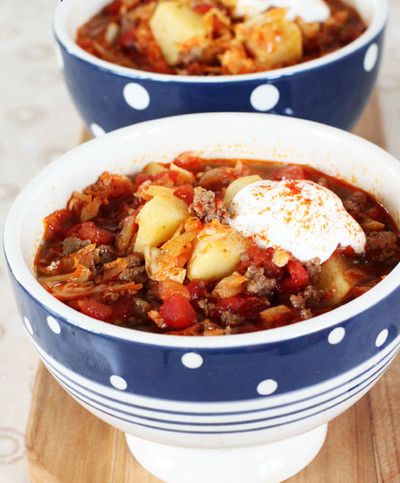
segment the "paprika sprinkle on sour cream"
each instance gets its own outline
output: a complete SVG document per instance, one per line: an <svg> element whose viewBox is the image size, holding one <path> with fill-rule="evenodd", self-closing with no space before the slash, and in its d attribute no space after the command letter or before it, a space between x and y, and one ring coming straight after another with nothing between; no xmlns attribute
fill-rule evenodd
<svg viewBox="0 0 400 483"><path fill-rule="evenodd" d="M339 245L352 247L356 253L363 253L366 241L366 236L361 227L346 211L340 198L330 190L310 180L285 180L281 181L265 180L248 185L244 188L233 198L232 205L233 215L231 225L246 237L250 237L263 248L273 247L285 249L301 261L306 262L317 257L323 262L329 258Z"/></svg>
<svg viewBox="0 0 400 483"><path fill-rule="evenodd" d="M150 163L139 173L129 176L104 173L96 181L81 192L74 192L65 207L49 215L45 220L44 238L35 259L38 282L54 296L72 308L101 321L138 330L167 334L195 336L229 335L268 329L295 323L333 309L367 292L391 271L400 260L399 232L390 215L381 204L366 192L305 165L284 165L263 161L204 159L193 152L185 152L168 164Z"/></svg>

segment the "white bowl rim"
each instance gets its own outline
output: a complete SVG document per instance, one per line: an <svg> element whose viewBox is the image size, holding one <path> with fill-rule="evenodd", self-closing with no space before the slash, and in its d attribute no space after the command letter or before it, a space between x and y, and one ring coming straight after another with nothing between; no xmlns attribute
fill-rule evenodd
<svg viewBox="0 0 400 483"><path fill-rule="evenodd" d="M384 29L388 16L388 0L371 0L380 6L367 29L361 36L349 44L336 51L319 58L295 65L274 70L248 74L212 76L194 76L154 73L121 66L101 59L88 53L77 45L74 39L69 35L67 27L68 15L64 14L69 9L72 2L60 2L55 9L53 20L53 28L55 36L69 54L93 65L100 69L117 75L136 79L183 83L205 83L238 82L258 80L272 80L282 78L313 69L319 68L352 54L365 46Z"/></svg>
<svg viewBox="0 0 400 483"><path fill-rule="evenodd" d="M80 145L58 158L36 175L22 190L16 198L7 215L4 232L4 250L9 267L14 277L30 295L38 301L54 316L60 315L69 323L91 332L119 339L158 346L198 349L225 349L246 346L258 346L263 344L289 340L307 335L336 326L365 311L389 295L400 286L400 263L383 280L365 294L327 313L283 327L243 334L210 337L169 335L145 332L117 326L91 318L71 308L48 293L37 281L24 261L22 252L18 245L19 234L18 223L13 222L35 192L39 189L47 175L57 172L57 167L65 163L79 151L89 152L94 142L117 142L124 139L131 131L147 131L156 124L161 130L163 125L167 125L175 120L184 119L190 122L190 118L213 117L220 117L223 124L224 117L239 116L250 119L256 117L273 117L274 121L289 124L303 124L315 135L322 134L338 137L370 150L387 163L393 171L397 172L400 179L400 162L386 151L361 137L333 127L310 121L270 114L252 113L228 113L202 113L182 115L148 121L121 128Z"/></svg>

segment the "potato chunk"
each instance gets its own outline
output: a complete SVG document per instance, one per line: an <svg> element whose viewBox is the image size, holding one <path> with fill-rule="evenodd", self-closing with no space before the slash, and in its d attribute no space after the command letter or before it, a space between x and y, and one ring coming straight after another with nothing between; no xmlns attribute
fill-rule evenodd
<svg viewBox="0 0 400 483"><path fill-rule="evenodd" d="M240 256L246 249L246 242L243 236L238 232L227 226L221 224L215 220L207 224L200 233L191 257L187 265L187 277L191 280L199 278L209 280L213 279L217 280L232 274L240 258Z"/></svg>
<svg viewBox="0 0 400 483"><path fill-rule="evenodd" d="M160 172L168 170L168 166L159 163L153 162L151 162L145 166L143 170L143 174L154 176Z"/></svg>
<svg viewBox="0 0 400 483"><path fill-rule="evenodd" d="M326 301L330 306L335 306L343 302L346 297L357 282L361 281L366 275L363 271L355 267L345 258L342 255L335 253L325 262L321 266L321 271L318 282L315 286L326 291Z"/></svg>
<svg viewBox="0 0 400 483"><path fill-rule="evenodd" d="M291 64L301 59L302 55L302 36L301 31L297 24L285 18L285 9L275 8L238 25L236 32L238 40L242 42L255 58L255 62L258 68L271 69Z"/></svg>
<svg viewBox="0 0 400 483"><path fill-rule="evenodd" d="M223 201L226 207L228 208L232 200L237 193L246 186L254 182L262 180L262 178L258 175L252 175L246 176L237 178L237 179L230 183L226 190Z"/></svg>
<svg viewBox="0 0 400 483"><path fill-rule="evenodd" d="M180 55L185 49L185 44L189 43L201 45L201 41L205 39L206 35L206 29L203 23L202 15L198 14L183 2L178 0L168 0L158 4L150 20L149 24L154 37L159 45L166 61L170 65L178 64Z"/></svg>
<svg viewBox="0 0 400 483"><path fill-rule="evenodd" d="M186 203L175 197L170 197L156 196L147 202L141 210L137 218L137 222L139 226L135 244L135 251L144 253L145 247L156 247L168 240L175 232L181 223L183 223L188 215L188 209Z"/></svg>

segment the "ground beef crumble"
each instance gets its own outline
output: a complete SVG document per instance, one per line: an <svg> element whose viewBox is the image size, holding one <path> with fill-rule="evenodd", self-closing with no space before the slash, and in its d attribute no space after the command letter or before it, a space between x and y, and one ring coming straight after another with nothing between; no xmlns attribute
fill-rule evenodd
<svg viewBox="0 0 400 483"><path fill-rule="evenodd" d="M142 254L137 252L136 252L125 258L127 259L129 268L136 267L137 267L144 264L144 258Z"/></svg>
<svg viewBox="0 0 400 483"><path fill-rule="evenodd" d="M392 263L398 258L400 250L396 234L390 231L382 231L378 232L374 231L367 236L365 251L365 256L369 259L373 260L376 262L387 262Z"/></svg>
<svg viewBox="0 0 400 483"><path fill-rule="evenodd" d="M125 269L123 272L121 272L118 278L122 281L127 282L133 281L137 283L141 283L143 284L146 282L147 278L146 270L144 265L140 266Z"/></svg>
<svg viewBox="0 0 400 483"><path fill-rule="evenodd" d="M158 283L151 280L147 282L146 287L145 294L143 298L147 301L153 304L155 302L159 302L158 291Z"/></svg>
<svg viewBox="0 0 400 483"><path fill-rule="evenodd" d="M211 302L206 299L201 299L197 300L197 305L202 312L206 317L211 317L215 309L215 304Z"/></svg>
<svg viewBox="0 0 400 483"><path fill-rule="evenodd" d="M270 295L277 285L277 281L273 278L269 278L264 275L264 268L258 268L252 265L250 265L247 269L244 275L248 280L246 283L246 290L250 293L257 295L262 295L266 296Z"/></svg>
<svg viewBox="0 0 400 483"><path fill-rule="evenodd" d="M233 313L228 310L218 310L220 322L221 326L225 328L230 327L234 327L241 324L246 319L238 314ZM206 299L199 299L197 302L198 307L207 318L214 318L217 314L215 313L216 305Z"/></svg>
<svg viewBox="0 0 400 483"><path fill-rule="evenodd" d="M155 308L149 302L143 299L138 297L134 297L132 300L132 306L134 318L136 318L140 320L146 320L148 312L153 308Z"/></svg>
<svg viewBox="0 0 400 483"><path fill-rule="evenodd" d="M312 283L316 282L321 272L321 263L320 258L316 257L304 263L304 265L308 273L310 279Z"/></svg>
<svg viewBox="0 0 400 483"><path fill-rule="evenodd" d="M86 246L88 246L91 242L88 240L83 240L77 237L69 237L62 241L62 256L66 256L75 253Z"/></svg>
<svg viewBox="0 0 400 483"><path fill-rule="evenodd" d="M291 305L295 308L303 310L306 309L315 309L320 306L321 300L324 294L324 291L316 289L310 284L304 291L296 295L291 295L289 298Z"/></svg>
<svg viewBox="0 0 400 483"><path fill-rule="evenodd" d="M348 213L355 218L358 219L363 211L364 211L370 206L370 202L367 195L362 192L354 192L343 204Z"/></svg>
<svg viewBox="0 0 400 483"><path fill-rule="evenodd" d="M223 327L231 326L232 327L239 325L245 320L244 317L241 316L237 314L232 313L227 310L225 310L221 312L220 320Z"/></svg>
<svg viewBox="0 0 400 483"><path fill-rule="evenodd" d="M214 192L200 187L197 187L194 191L194 196L193 203L190 205L189 210L190 214L199 218L203 223L207 223L216 220L223 224L228 225L230 220L229 215L221 199L216 201Z"/></svg>
<svg viewBox="0 0 400 483"><path fill-rule="evenodd" d="M111 261L115 260L117 256L115 250L109 245L100 245L98 248L99 263L102 265L106 263L110 263Z"/></svg>

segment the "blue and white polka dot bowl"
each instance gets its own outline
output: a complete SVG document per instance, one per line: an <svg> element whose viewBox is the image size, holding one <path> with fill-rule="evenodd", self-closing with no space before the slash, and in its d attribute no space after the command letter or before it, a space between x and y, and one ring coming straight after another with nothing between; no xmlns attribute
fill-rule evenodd
<svg viewBox="0 0 400 483"><path fill-rule="evenodd" d="M366 189L387 206L396 222L400 224L400 163L384 151L368 142L344 131L311 122L279 116L245 113L211 113L179 116L133 125L84 144L53 162L26 186L16 200L8 215L5 230L4 247L18 306L29 336L46 366L63 387L84 406L105 421L127 433L130 446L143 465L164 481L178 483L198 483L219 481L222 473L231 483L279 481L300 470L316 455L324 440L327 422L351 406L376 382L396 355L400 345L400 266L366 294L334 311L287 327L254 333L211 338L170 336L140 332L97 321L62 304L43 289L33 275L34 255L43 234L43 220L46 215L63 207L73 191L82 189L94 181L102 171L132 173L150 161L169 161L182 152L192 149L208 157L231 157L305 163Z"/></svg>
<svg viewBox="0 0 400 483"><path fill-rule="evenodd" d="M284 115L316 121L344 129L350 129L361 114L375 85L383 46L383 35L387 17L387 0L347 0L357 7L369 26L366 32L350 45L322 58L295 66L262 73L231 76L207 77L178 76L150 73L123 67L101 60L82 50L74 41L77 29L110 0L92 0L86 3L79 0L59 2L55 15L54 28L59 50L59 56L68 89L82 117L94 136L138 122L181 114L205 112L260 112Z"/></svg>

